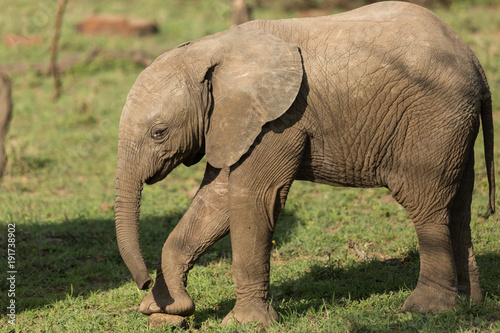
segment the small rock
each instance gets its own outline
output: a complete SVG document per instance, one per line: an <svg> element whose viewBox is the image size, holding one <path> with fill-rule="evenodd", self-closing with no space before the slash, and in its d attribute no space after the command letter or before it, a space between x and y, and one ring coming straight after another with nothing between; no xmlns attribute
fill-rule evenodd
<svg viewBox="0 0 500 333"><path fill-rule="evenodd" d="M148 323L149 328L162 328L168 326L174 326L180 328L187 328L187 322L186 318L181 316L162 313L154 313L149 316Z"/></svg>
<svg viewBox="0 0 500 333"><path fill-rule="evenodd" d="M24 36L13 34L6 34L3 39L4 45L7 47L25 46L29 46L39 44L40 44L44 41L40 35Z"/></svg>
<svg viewBox="0 0 500 333"><path fill-rule="evenodd" d="M143 36L158 33L159 29L156 23L147 19L137 18L130 18L123 16L103 14L88 17L76 24L76 30L81 33L92 35L114 35L127 36L134 35Z"/></svg>
<svg viewBox="0 0 500 333"><path fill-rule="evenodd" d="M114 209L114 205L112 204L111 204L104 203L99 205L99 210L102 212L107 212Z"/></svg>

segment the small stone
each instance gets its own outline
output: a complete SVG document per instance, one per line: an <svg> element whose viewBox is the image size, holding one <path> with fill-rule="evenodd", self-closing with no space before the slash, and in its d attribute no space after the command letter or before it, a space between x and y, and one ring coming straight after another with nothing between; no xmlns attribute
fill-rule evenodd
<svg viewBox="0 0 500 333"><path fill-rule="evenodd" d="M115 205L111 204L104 203L99 205L99 210L102 212L107 212L113 209Z"/></svg>
<svg viewBox="0 0 500 333"><path fill-rule="evenodd" d="M157 24L153 21L141 18L133 18L117 15L101 14L99 15L89 16L76 24L76 30L81 33L91 35L111 35L128 36L133 35L144 36L158 33L159 29Z"/></svg>
<svg viewBox="0 0 500 333"><path fill-rule="evenodd" d="M149 328L163 328L169 326L174 326L178 328L186 328L187 324L186 318L181 316L162 313L154 313L149 316L148 323Z"/></svg>
<svg viewBox="0 0 500 333"><path fill-rule="evenodd" d="M13 34L6 34L3 39L4 45L7 47L28 46L40 44L44 41L40 35L25 36Z"/></svg>

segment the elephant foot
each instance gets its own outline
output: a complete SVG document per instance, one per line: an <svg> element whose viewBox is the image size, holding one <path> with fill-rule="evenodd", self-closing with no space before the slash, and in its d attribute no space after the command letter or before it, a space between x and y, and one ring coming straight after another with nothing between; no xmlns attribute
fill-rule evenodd
<svg viewBox="0 0 500 333"><path fill-rule="evenodd" d="M457 304L456 293L452 292L447 292L430 286L418 284L416 288L404 303L401 309L402 312L436 313L455 308Z"/></svg>
<svg viewBox="0 0 500 333"><path fill-rule="evenodd" d="M236 321L243 324L253 322L260 322L264 326L268 326L273 323L278 321L278 315L271 305L264 301L260 301L260 302L248 304L240 305L237 303L231 312L224 318L222 323L223 325L230 324Z"/></svg>
<svg viewBox="0 0 500 333"><path fill-rule="evenodd" d="M154 287L143 300L140 305L139 310L142 314L149 315L156 313L161 313L182 316L189 316L193 314L195 310L195 304L187 293L188 292L179 293L172 297L166 286L160 288L157 283Z"/></svg>

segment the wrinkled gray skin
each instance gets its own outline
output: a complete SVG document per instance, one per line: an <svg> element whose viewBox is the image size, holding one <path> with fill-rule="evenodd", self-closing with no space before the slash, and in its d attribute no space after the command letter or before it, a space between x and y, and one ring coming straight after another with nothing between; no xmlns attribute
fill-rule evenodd
<svg viewBox="0 0 500 333"><path fill-rule="evenodd" d="M0 178L2 177L5 171L6 163L7 162L5 150L5 142L6 138L12 111L11 88L11 84L9 79L6 74L0 73Z"/></svg>
<svg viewBox="0 0 500 333"><path fill-rule="evenodd" d="M187 274L194 262L213 244L230 231L232 246L236 305L223 323L257 321L268 324L279 318L268 302L271 241L277 218L284 205L291 183L296 179L339 186L366 187L387 187L410 214L418 235L421 263L418 285L403 305L402 311L435 312L455 307L457 293L465 293L479 303L482 299L478 271L471 241L470 208L474 177L474 143L482 119L487 169L490 185L490 210L494 211L493 131L490 93L483 70L471 50L447 25L429 11L407 3L390 2L375 4L342 14L327 17L270 21L253 21L181 46L162 55L141 73L129 94L120 123L116 194L116 224L118 243L123 258L141 290L152 286L140 249L138 231L141 191L144 183L152 184L163 179L180 163L194 164L205 154L208 162L202 185L189 208L164 244L156 284L140 305L143 314L161 312L186 316L194 312L194 304L185 289Z"/></svg>

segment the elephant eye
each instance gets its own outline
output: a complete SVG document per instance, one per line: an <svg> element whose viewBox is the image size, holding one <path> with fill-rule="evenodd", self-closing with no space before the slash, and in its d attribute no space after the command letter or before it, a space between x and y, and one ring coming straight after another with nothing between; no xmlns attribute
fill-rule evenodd
<svg viewBox="0 0 500 333"><path fill-rule="evenodd" d="M157 140L164 139L166 135L167 131L166 129L156 129L152 131L152 135L153 139Z"/></svg>

